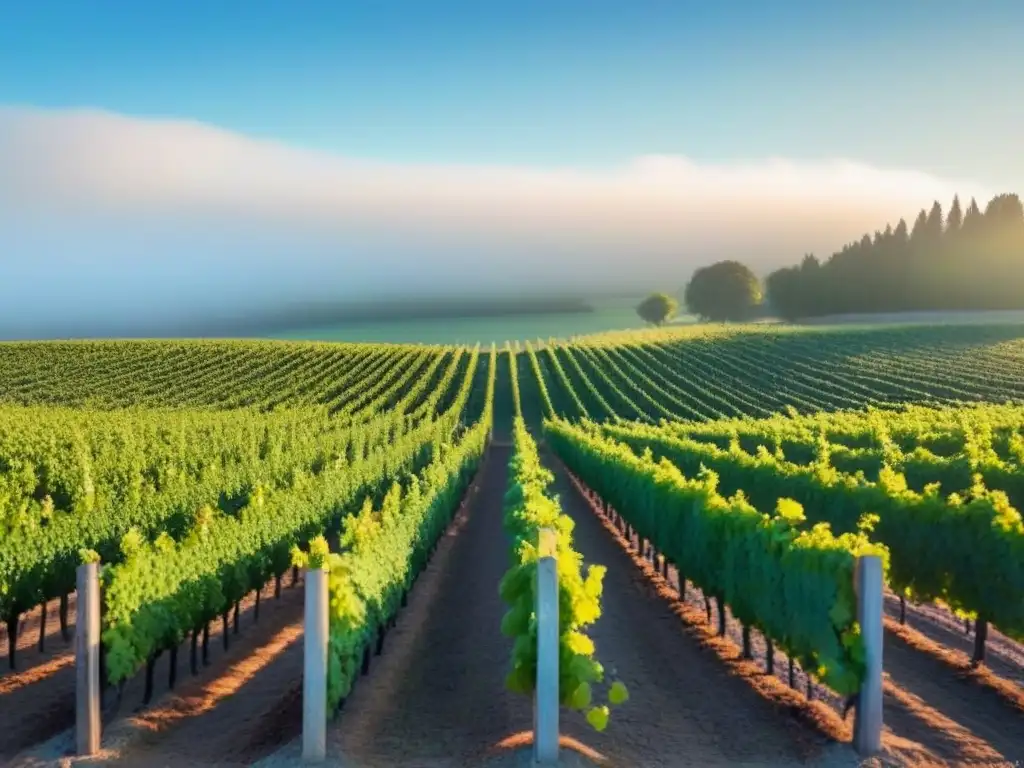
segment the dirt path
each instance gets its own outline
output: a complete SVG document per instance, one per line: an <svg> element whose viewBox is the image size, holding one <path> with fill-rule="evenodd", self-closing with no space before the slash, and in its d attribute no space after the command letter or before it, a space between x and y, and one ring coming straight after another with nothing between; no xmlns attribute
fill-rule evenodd
<svg viewBox="0 0 1024 768"><path fill-rule="evenodd" d="M11 673L0 679L0 764L21 750L72 726L74 722L74 700L75 678L74 653L67 650L50 654L50 658L34 659L31 667Z"/></svg>
<svg viewBox="0 0 1024 768"><path fill-rule="evenodd" d="M959 678L941 661L910 647L899 638L887 632L883 654L886 675L883 719L886 725L886 743L894 753L943 765L1020 766L1024 761L1024 715L1011 709L992 692L966 679Z"/></svg>
<svg viewBox="0 0 1024 768"><path fill-rule="evenodd" d="M508 562L506 539L501 524L501 505L507 479L509 447L494 444L491 448L466 505L461 509L411 593L407 608L401 613L368 677L359 682L329 734L328 755L344 755L345 764L361 768L413 766L478 766L498 743L531 727L531 710L526 699L509 694L504 687L511 645L498 632L504 608L497 589Z"/></svg>
<svg viewBox="0 0 1024 768"><path fill-rule="evenodd" d="M907 626L950 651L947 659L953 666L962 666L973 654L975 639L974 628L969 632L965 632L963 622L943 607L933 604L914 604L908 602L906 608ZM994 675L1016 685L1024 692L1024 644L1018 643L1002 634L994 627L990 626L987 643L985 667ZM891 593L885 595L885 610L888 617L898 622L900 610L898 597Z"/></svg>
<svg viewBox="0 0 1024 768"><path fill-rule="evenodd" d="M16 643L16 671L24 671L41 661L38 650L39 632L43 617L43 606L38 606L21 615ZM60 625L60 601L57 597L46 604L46 624L43 656L48 657L54 649L65 649L73 643L77 601L76 593L72 592L68 597L67 624L67 641L61 636ZM0 669L0 680L13 672L9 669L8 646L8 637L5 623L0 623L0 651L4 656L3 665Z"/></svg>
<svg viewBox="0 0 1024 768"><path fill-rule="evenodd" d="M60 628L58 598L47 603L44 651L37 650L43 609L38 607L22 615L16 642L16 669L10 671L6 626L0 623L0 647L4 656L0 668L0 724L0 761L16 752L73 724L73 704L66 706L67 697L73 694L74 678L74 644L76 595L70 594L68 606L67 640L63 637Z"/></svg>
<svg viewBox="0 0 1024 768"><path fill-rule="evenodd" d="M291 586L287 575L280 599L274 599L274 582L270 582L262 589L259 622L254 621L254 594L242 601L238 635L231 623L229 650L223 651L221 621L211 623L208 665L194 677L189 674L189 642L179 647L176 689L169 690L169 655L164 653L154 669L154 701L149 707L141 707L145 675L141 672L126 684L119 706L114 691L107 689L101 764L134 766L247 765L257 756L273 751L278 742L266 743L267 734L285 732L285 740L300 732L298 721L290 722L289 692L301 685L301 628L303 589ZM74 726L74 668L72 664L41 681L10 692L11 702L19 705L17 728L9 728L5 713L0 762L5 765L51 765L73 748L73 733L60 731ZM7 707L6 697L0 697L0 704ZM56 735L50 742L38 742Z"/></svg>
<svg viewBox="0 0 1024 768"><path fill-rule="evenodd" d="M683 632L680 620L656 594L647 578L638 570L629 554L614 540L560 464L546 456L548 466L556 473L556 489L564 511L576 522L575 541L586 562L604 564L608 569L604 582L603 615L591 631L600 661L624 681L631 692L631 701L613 713L611 724L603 734L594 733L579 717L567 718L563 729L624 766L659 766L792 765L821 760L830 746L824 738L784 714L735 676L712 654Z"/></svg>

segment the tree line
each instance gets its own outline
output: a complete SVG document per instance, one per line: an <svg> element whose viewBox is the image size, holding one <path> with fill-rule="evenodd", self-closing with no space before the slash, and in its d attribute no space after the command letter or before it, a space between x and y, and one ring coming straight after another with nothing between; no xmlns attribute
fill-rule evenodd
<svg viewBox="0 0 1024 768"><path fill-rule="evenodd" d="M991 199L983 212L973 198L964 211L957 196L946 214L937 200L929 210L922 209L910 228L905 219L847 245L823 262L808 253L799 265L771 272L764 284L773 313L789 320L833 314L943 310L999 310L1024 308L1024 207L1016 194L1001 194Z"/></svg>
<svg viewBox="0 0 1024 768"><path fill-rule="evenodd" d="M991 198L983 212L973 197L965 210L956 196L946 214L937 200L929 210L922 208L911 228L904 219L848 244L823 262L812 254L806 254L800 264L773 271L765 280L763 293L761 283L749 268L737 261L723 261L697 270L685 288L683 300L688 311L708 321L737 321L768 313L790 320L837 314L919 311L994 310L1024 309L1024 206L1017 194L1001 194ZM659 325L674 316L680 305L673 296L662 293L649 296L636 310L645 321Z"/></svg>

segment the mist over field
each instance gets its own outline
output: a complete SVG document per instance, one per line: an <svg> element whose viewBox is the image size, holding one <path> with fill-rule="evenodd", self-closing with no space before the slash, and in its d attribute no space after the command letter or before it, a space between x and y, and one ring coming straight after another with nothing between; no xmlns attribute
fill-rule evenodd
<svg viewBox="0 0 1024 768"><path fill-rule="evenodd" d="M0 108L0 338L200 332L203 325L256 316L282 316L309 304L471 298L569 296L680 289L695 268L722 258L739 258L760 273L798 261L805 251L826 255L869 230L953 195L987 197L993 191L969 180L946 179L906 170L875 168L844 160L811 163L772 159L714 164L667 156L640 157L606 168L408 165L357 159L255 139L194 122L133 118L105 112Z"/></svg>

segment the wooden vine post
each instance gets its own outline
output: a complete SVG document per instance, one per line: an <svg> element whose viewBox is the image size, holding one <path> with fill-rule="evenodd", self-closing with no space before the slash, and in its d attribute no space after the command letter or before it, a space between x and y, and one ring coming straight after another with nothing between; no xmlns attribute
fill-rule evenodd
<svg viewBox="0 0 1024 768"><path fill-rule="evenodd" d="M75 725L77 754L83 756L95 755L100 750L101 730L100 707L100 605L99 562L90 562L78 566L76 574L77 600L76 645L76 716Z"/></svg>
<svg viewBox="0 0 1024 768"><path fill-rule="evenodd" d="M322 762L326 757L327 698L327 677L329 618L329 571L325 568L307 569L305 576L305 591L303 653L302 738L302 759L309 762Z"/></svg>
<svg viewBox="0 0 1024 768"><path fill-rule="evenodd" d="M559 758L559 619L557 562L557 532L551 528L543 528L539 534L535 597L536 601L535 607L537 622L537 674L534 703L534 760L536 765L556 765Z"/></svg>
<svg viewBox="0 0 1024 768"><path fill-rule="evenodd" d="M857 617L865 647L865 672L857 698L853 736L853 745L858 754L864 757L877 754L881 749L883 718L883 575L882 562L880 556L862 556L857 558L855 572L855 587L857 598Z"/></svg>

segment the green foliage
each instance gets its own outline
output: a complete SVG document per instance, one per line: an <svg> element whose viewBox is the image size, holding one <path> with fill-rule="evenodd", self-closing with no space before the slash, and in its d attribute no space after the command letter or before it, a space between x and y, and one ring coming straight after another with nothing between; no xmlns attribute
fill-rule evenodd
<svg viewBox="0 0 1024 768"><path fill-rule="evenodd" d="M111 575L139 592L123 623L140 643L132 665L220 610L232 596L289 567L291 545L338 532L343 515L357 512L368 491L358 491L328 515L305 508L319 523L291 528L292 534L209 555L213 564L189 564L184 544L195 532L231 530L229 521L258 516L293 496L309 500L322 488L345 494L337 478L360 467L386 466L371 483L375 505L406 469L424 467L435 451L430 424L453 439L478 418L497 366L478 365L479 350L457 347L235 342L163 341L0 344L0 509L0 619L11 620L35 605L72 591L84 548L109 571L134 552L140 564ZM871 537L900 537L891 507L934 529L927 538L902 537L893 547L893 581L920 596L936 594L965 613L998 611L1000 630L1015 633L1011 596L1021 588L1013 532L1024 489L1024 418L1020 407L963 408L962 400L1024 400L1024 382L1015 374L1024 357L1021 326L1006 324L809 331L789 328L696 327L636 331L526 349L515 387L534 394L548 418L666 421L696 440L743 452L801 466L807 488L755 498L755 507L772 510L780 494L801 502L809 522L830 521L836 530L857 531L865 506L879 517ZM415 433L422 438L422 451L408 465L381 453ZM719 468L721 488L746 490L742 472ZM956 403L939 411L891 408L897 402ZM977 231L981 211L966 205L960 231ZM802 494L825 487L834 511ZM678 421L738 417L701 428ZM204 586L185 598L191 568ZM820 413L873 406L866 416ZM858 476L875 490L841 490ZM809 413L785 428L782 413ZM940 541L947 562L927 554ZM1004 203L1007 226L1014 220L1012 201ZM758 426L746 417L771 417Z"/></svg>
<svg viewBox="0 0 1024 768"><path fill-rule="evenodd" d="M375 494L391 475L415 468L443 445L449 432L433 429L425 433L412 433L394 444L340 470L324 472L310 487L264 494L231 516L218 511L200 522L178 543L164 533L149 544L133 529L122 540L121 562L105 570L103 641L108 650L107 667L109 680L113 685L128 677L153 654L180 643L188 632L225 613L233 603L290 567L292 546L330 528L366 494Z"/></svg>
<svg viewBox="0 0 1024 768"><path fill-rule="evenodd" d="M734 439L738 449L753 455L764 449L792 463L833 468L846 475L863 474L868 481L877 482L885 468L902 475L908 488L921 493L937 482L944 493L971 491L979 476L986 488L1005 492L1016 509L1024 508L1024 475L1016 448L1021 444L1024 407L1003 405L942 408L911 407L900 411L893 410L860 412L706 423L701 425L671 425L670 432L727 448Z"/></svg>
<svg viewBox="0 0 1024 768"><path fill-rule="evenodd" d="M301 548L296 545L291 548L291 562L294 567L303 568L311 570L321 570L329 567L330 559L330 548L327 539L323 536L318 536L309 541L308 552L304 552Z"/></svg>
<svg viewBox="0 0 1024 768"><path fill-rule="evenodd" d="M554 476L542 466L536 446L521 418L517 418L513 428L514 448L510 466L510 480L504 503L504 526L511 539L511 565L500 583L500 595L509 607L501 626L502 633L514 639L511 669L506 681L509 690L531 695L535 688L537 669L537 631L535 609L535 578L539 556L556 557L559 588L559 693L562 706L587 712L587 720L599 731L607 725L608 707L593 705L593 685L604 682L604 667L596 660L594 643L584 631L600 617L604 566L589 565L584 576L582 556L574 549L572 539L573 521L563 514L557 501L548 495L547 489ZM614 681L609 696L612 704L622 703L628 696L622 683ZM554 552L540 551L543 529L555 531Z"/></svg>
<svg viewBox="0 0 1024 768"><path fill-rule="evenodd" d="M259 486L250 494L244 506L229 513L205 507L194 518L194 523L178 542L163 532L151 544L134 528L122 537L118 564L105 569L103 642L107 649L108 680L114 685L128 677L152 655L180 643L186 633L225 613L233 603L287 569L295 557L293 547L343 527L342 546L359 535L350 520L364 498L378 498L395 484L395 478L445 459L470 393L476 358L475 354L456 398L448 410L399 431L388 417L359 427L359 434L368 439L353 460L324 468L314 480L276 489ZM493 376L487 394L486 420L468 431L461 442L484 439L490 427ZM314 560L323 560L326 554L322 542L315 547Z"/></svg>
<svg viewBox="0 0 1024 768"><path fill-rule="evenodd" d="M561 362L557 353L557 347L555 343L550 343L544 347L545 360L549 365L549 370L555 373L554 379L557 383L560 393L566 396L560 399L563 409L568 409L580 418L587 418L589 414L578 392L578 387L574 386Z"/></svg>
<svg viewBox="0 0 1024 768"><path fill-rule="evenodd" d="M661 325L672 318L677 312L679 307L678 302L671 296L665 293L653 293L643 300L636 308L637 313L644 321L653 325Z"/></svg>
<svg viewBox="0 0 1024 768"><path fill-rule="evenodd" d="M80 549L80 560L81 564L99 563L101 559L99 555L95 550L87 549Z"/></svg>
<svg viewBox="0 0 1024 768"><path fill-rule="evenodd" d="M722 261L696 270L685 290L684 297L687 308L699 317L715 322L748 320L762 297L760 284L755 274L747 266L735 261Z"/></svg>
<svg viewBox="0 0 1024 768"><path fill-rule="evenodd" d="M571 470L679 568L679 572L707 593L724 601L740 621L759 630L840 694L855 693L864 674L864 650L857 623L853 578L856 558L861 555L879 555L887 569L889 555L883 546L870 543L864 533L833 534L827 524L816 525L808 531L798 528L804 514L798 502L777 498L774 517L759 511L740 494L725 499L718 491L718 476L705 468L689 478L669 462L635 454L627 446L602 436L592 427L576 427L560 421L545 422L546 439Z"/></svg>
<svg viewBox="0 0 1024 768"><path fill-rule="evenodd" d="M962 493L941 494L940 483L960 473L959 459L930 458L931 481L919 492L908 487L906 476L884 462L871 482L861 472L851 476L830 465L834 451L807 464L795 464L764 449L752 455L735 443L726 449L673 432L672 427L603 426L602 433L640 452L650 451L688 475L711 470L724 493L742 492L757 507L764 508L784 496L800 502L810 524L827 524L837 531L854 532L869 526L871 539L885 545L891 553L890 585L896 591L921 601L938 599L965 615L983 616L1013 638L1024 638L1024 521L1003 492L987 489L978 473ZM1019 485L1020 466L1000 465L1003 480L1016 476ZM788 450L800 444L790 440L783 440ZM898 451L890 446L887 456L898 457Z"/></svg>
<svg viewBox="0 0 1024 768"><path fill-rule="evenodd" d="M431 420L473 382L465 372L476 365L476 352L426 351L412 373L435 372L417 381L407 375L370 378L346 390L347 399L331 416L321 407L298 407L268 414L252 408L218 412L191 407L177 409L100 411L50 407L0 407L0 466L11 470L0 473L0 616L5 619L74 589L80 549L93 549L106 564L120 562L122 537L133 528L147 541L166 531L177 541L215 510L234 516L264 491L292 489L314 482L323 472L341 468ZM341 385L381 364L393 364L407 354L404 348L368 347L350 353L354 369L339 378ZM89 350L99 361L117 364L117 351L135 366L136 343L83 343L77 355ZM88 392L99 387L93 368L73 368L53 392L73 400L79 386ZM140 347L159 360L161 352L174 362L178 352L203 353L204 343L153 344ZM175 382L182 405L190 403L188 380ZM48 363L48 345L27 345L40 355L40 364ZM454 425L459 413L450 413L445 419ZM109 397L119 396L121 390L110 388ZM250 348L228 344L226 350Z"/></svg>
<svg viewBox="0 0 1024 768"><path fill-rule="evenodd" d="M522 400L520 392L517 362L515 353L510 348L507 353L513 405L513 413L516 418L522 418L523 414L522 405Z"/></svg>
<svg viewBox="0 0 1024 768"><path fill-rule="evenodd" d="M549 417L553 417L555 413L555 408L544 377L541 372L540 364L535 351L528 341L524 345L527 356L539 390L541 395L541 401L545 416Z"/></svg>

